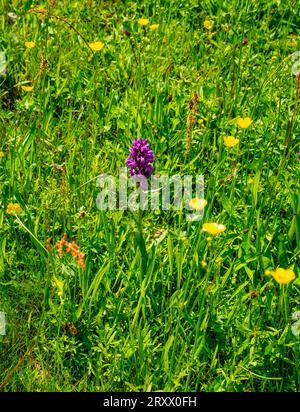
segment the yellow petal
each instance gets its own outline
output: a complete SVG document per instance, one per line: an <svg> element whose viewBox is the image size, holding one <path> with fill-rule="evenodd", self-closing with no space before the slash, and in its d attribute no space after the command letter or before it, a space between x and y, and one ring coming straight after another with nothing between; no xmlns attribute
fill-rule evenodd
<svg viewBox="0 0 300 412"><path fill-rule="evenodd" d="M224 137L224 145L227 147L232 147L236 146L239 142L239 139L238 139L233 136L227 136L229 137Z"/></svg>
<svg viewBox="0 0 300 412"><path fill-rule="evenodd" d="M33 90L33 86L21 86L22 90L28 92L34 91Z"/></svg>
<svg viewBox="0 0 300 412"><path fill-rule="evenodd" d="M204 199L194 198L192 199L191 199L189 203L190 207L194 209L199 210L203 209L207 204L207 200Z"/></svg>
<svg viewBox="0 0 300 412"><path fill-rule="evenodd" d="M214 223L206 223L202 225L202 230L212 235L216 235L225 231L226 230L226 226L222 224Z"/></svg>
<svg viewBox="0 0 300 412"><path fill-rule="evenodd" d="M252 124L253 120L251 118L247 117L245 118L237 118L236 123L237 121L238 126L242 128L247 128Z"/></svg>
<svg viewBox="0 0 300 412"><path fill-rule="evenodd" d="M104 45L105 44L100 41L96 41L98 42L93 42L89 43L89 47L95 52L100 51L103 49Z"/></svg>
<svg viewBox="0 0 300 412"><path fill-rule="evenodd" d="M144 26L148 25L149 21L149 19L144 18L140 18L139 20L138 18L138 23L140 26Z"/></svg>
<svg viewBox="0 0 300 412"><path fill-rule="evenodd" d="M159 28L159 24L153 24L148 27L152 30L157 30Z"/></svg>
<svg viewBox="0 0 300 412"><path fill-rule="evenodd" d="M290 269L277 268L276 270L271 273L271 274L276 281L280 284L287 284L291 282L291 281L295 279L295 273Z"/></svg>
<svg viewBox="0 0 300 412"><path fill-rule="evenodd" d="M25 46L28 48L34 48L35 46L35 42L31 41L27 42L25 42Z"/></svg>
<svg viewBox="0 0 300 412"><path fill-rule="evenodd" d="M11 203L7 205L6 213L12 215L17 215L22 212L22 209L18 203Z"/></svg>
<svg viewBox="0 0 300 412"><path fill-rule="evenodd" d="M212 29L213 25L213 22L209 20L205 20L203 24L204 28L208 30Z"/></svg>

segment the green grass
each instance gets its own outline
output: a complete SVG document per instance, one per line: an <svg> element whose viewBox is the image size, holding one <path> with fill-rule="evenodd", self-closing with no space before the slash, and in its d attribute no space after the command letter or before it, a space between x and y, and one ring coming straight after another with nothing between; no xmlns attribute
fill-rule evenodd
<svg viewBox="0 0 300 412"><path fill-rule="evenodd" d="M36 13L26 13L33 6L31 1L0 1L0 48L7 57L6 75L0 78L0 150L4 155L0 160L0 310L7 314L7 334L0 337L0 386L2 391L297 391L300 386L299 364L300 360L299 339L291 333L291 314L300 308L299 254L300 243L299 142L299 114L296 106L296 77L292 72L291 54L300 49L300 6L298 2L258 1L105 1L64 1L35 3L52 15L70 19L68 23ZM124 166L132 140L140 136L148 139L155 154L157 174L204 174L207 204L203 221L191 223L178 211L143 212L144 235L148 257L146 266L137 241L135 215L129 211L100 212L96 206L96 177L103 173L117 174L119 166ZM59 257L55 245L65 233L77 243L86 256L86 267L83 271L70 255ZM293 268L297 278L287 286L281 286L264 272L278 267ZM191 115L190 102L195 92L200 97L191 136L191 147L187 155L187 119ZM226 231L209 241L201 229L204 222L215 221L226 225ZM42 51L46 64L30 93L21 89L39 73ZM6 213L8 203L18 203L23 211L17 218ZM238 147L226 148L222 138L230 134L240 139ZM252 126L243 130L236 125L236 117L253 118ZM159 23L157 31L137 24L139 17L149 18L150 24ZM84 42L103 41L103 50L93 53ZM18 16L16 25L9 22L6 13L14 11ZM290 141L286 144L292 113L296 110ZM202 25L206 19L213 21L212 36ZM25 48L25 41L36 41L33 49ZM46 249L48 238L52 238L52 251ZM130 38L123 33L123 27L132 33ZM241 44L246 36L249 44Z"/></svg>

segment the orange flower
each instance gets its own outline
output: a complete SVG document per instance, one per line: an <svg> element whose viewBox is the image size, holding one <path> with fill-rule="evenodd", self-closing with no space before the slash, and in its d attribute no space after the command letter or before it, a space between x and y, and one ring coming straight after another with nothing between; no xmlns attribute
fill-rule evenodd
<svg viewBox="0 0 300 412"><path fill-rule="evenodd" d="M46 248L49 252L50 252L52 248L51 243L52 238L50 236L48 239L47 237Z"/></svg>
<svg viewBox="0 0 300 412"><path fill-rule="evenodd" d="M66 242L67 236L66 232L62 239L56 243L56 245L58 252L59 256L62 257L64 252L63 247L66 246L66 248L65 252L67 253L71 253L73 258L78 262L79 266L83 269L85 269L85 254L80 251L79 247L74 241L70 242Z"/></svg>
<svg viewBox="0 0 300 412"><path fill-rule="evenodd" d="M59 256L62 257L63 253L63 246L65 245L67 237L67 233L64 233L64 235L61 240L56 243L56 247L58 251Z"/></svg>

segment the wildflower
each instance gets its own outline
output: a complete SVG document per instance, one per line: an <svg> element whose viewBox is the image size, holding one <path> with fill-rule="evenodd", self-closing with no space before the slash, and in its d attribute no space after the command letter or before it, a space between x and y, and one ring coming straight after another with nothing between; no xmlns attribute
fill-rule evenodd
<svg viewBox="0 0 300 412"><path fill-rule="evenodd" d="M104 45L105 44L100 41L96 41L98 42L93 42L89 43L89 47L95 52L100 51L103 49Z"/></svg>
<svg viewBox="0 0 300 412"><path fill-rule="evenodd" d="M298 157L298 161L300 161L300 152L297 152Z"/></svg>
<svg viewBox="0 0 300 412"><path fill-rule="evenodd" d="M222 224L214 223L205 223L204 225L203 223L202 229L203 231L208 233L212 235L217 235L225 231L226 230L226 226Z"/></svg>
<svg viewBox="0 0 300 412"><path fill-rule="evenodd" d="M6 213L12 215L17 215L21 213L22 211L22 209L18 203L11 203L7 205Z"/></svg>
<svg viewBox="0 0 300 412"><path fill-rule="evenodd" d="M65 245L67 237L67 233L64 233L64 235L61 240L60 240L56 243L56 247L58 251L59 256L62 257L63 253L63 246Z"/></svg>
<svg viewBox="0 0 300 412"><path fill-rule="evenodd" d="M0 159L4 157L5 155L6 154L2 151L0 151Z"/></svg>
<svg viewBox="0 0 300 412"><path fill-rule="evenodd" d="M207 262L203 260L201 263L201 267L204 269L208 268L207 267Z"/></svg>
<svg viewBox="0 0 300 412"><path fill-rule="evenodd" d="M67 253L71 253L73 258L78 262L79 266L83 269L85 269L85 254L80 251L79 247L74 241L70 242L66 242L67 236L66 232L61 240L60 240L56 243L56 247L58 251L59 256L62 257L63 255L64 249L63 249L65 245L66 249L65 252Z"/></svg>
<svg viewBox="0 0 300 412"><path fill-rule="evenodd" d="M81 218L85 217L86 215L85 207L83 206L79 208L78 212L78 216Z"/></svg>
<svg viewBox="0 0 300 412"><path fill-rule="evenodd" d="M34 48L35 46L35 42L31 41L27 42L25 42L25 46L28 48Z"/></svg>
<svg viewBox="0 0 300 412"><path fill-rule="evenodd" d="M52 248L51 243L52 238L50 236L48 239L47 237L46 247L47 251L49 251L50 252Z"/></svg>
<svg viewBox="0 0 300 412"><path fill-rule="evenodd" d="M148 27L152 30L157 30L159 28L159 24L153 24Z"/></svg>
<svg viewBox="0 0 300 412"><path fill-rule="evenodd" d="M130 167L130 176L139 175L143 176L147 178L151 176L155 169L150 163L154 163L155 157L152 150L151 150L147 139L143 139L139 138L139 139L133 141L132 147L130 150L130 155L126 161L126 165Z"/></svg>
<svg viewBox="0 0 300 412"><path fill-rule="evenodd" d="M33 90L33 86L21 86L22 90L28 92L34 91Z"/></svg>
<svg viewBox="0 0 300 412"><path fill-rule="evenodd" d="M11 12L10 12L7 14L9 19L12 24L16 23L17 19L17 15L15 13Z"/></svg>
<svg viewBox="0 0 300 412"><path fill-rule="evenodd" d="M67 248L66 251L67 253L71 253L74 259L77 260L77 261L82 269L86 268L85 267L85 255L79 250L79 246L73 241L71 243L67 242L66 243Z"/></svg>
<svg viewBox="0 0 300 412"><path fill-rule="evenodd" d="M247 117L245 118L237 118L236 123L237 121L238 126L242 128L247 128L252 124L253 120L251 118Z"/></svg>
<svg viewBox="0 0 300 412"><path fill-rule="evenodd" d="M236 146L239 142L239 139L238 139L233 136L227 136L229 137L224 137L224 145L227 147L232 147Z"/></svg>
<svg viewBox="0 0 300 412"><path fill-rule="evenodd" d="M208 30L211 30L213 26L213 22L209 20L205 20L203 24L204 28Z"/></svg>
<svg viewBox="0 0 300 412"><path fill-rule="evenodd" d="M194 198L192 199L191 199L189 203L190 207L194 209L199 210L203 209L207 204L207 200L204 199Z"/></svg>
<svg viewBox="0 0 300 412"><path fill-rule="evenodd" d="M276 281L280 284L287 284L291 282L291 281L295 279L295 273L290 269L277 268L276 270L271 272L271 274Z"/></svg>
<svg viewBox="0 0 300 412"><path fill-rule="evenodd" d="M248 38L246 37L242 40L241 44L243 45L247 45L249 42Z"/></svg>
<svg viewBox="0 0 300 412"><path fill-rule="evenodd" d="M248 186L249 185L253 184L254 180L253 178L249 178L247 182Z"/></svg>
<svg viewBox="0 0 300 412"><path fill-rule="evenodd" d="M127 37L131 37L131 31L130 33L127 29L126 30L123 26L122 31Z"/></svg>
<svg viewBox="0 0 300 412"><path fill-rule="evenodd" d="M149 21L149 19L144 18L140 18L139 20L138 18L138 23L140 26L144 26L148 25Z"/></svg>

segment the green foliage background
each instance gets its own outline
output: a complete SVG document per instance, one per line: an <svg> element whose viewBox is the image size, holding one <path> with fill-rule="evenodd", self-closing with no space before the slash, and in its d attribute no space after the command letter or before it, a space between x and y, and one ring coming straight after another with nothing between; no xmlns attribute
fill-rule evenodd
<svg viewBox="0 0 300 412"><path fill-rule="evenodd" d="M0 0L0 48L7 57L6 75L0 78L0 198L0 311L7 312L7 334L0 337L0 383L2 391L299 391L299 338L291 334L291 314L300 309L299 298L300 205L299 182L299 115L295 107L296 77L292 72L291 54L300 49L300 9L298 1L142 1L63 1L38 3ZM203 174L205 178L205 197L208 202L202 222L189 223L179 211L144 212L143 222L148 261L146 273L141 270L143 260L136 239L136 224L133 213L127 211L101 212L96 208L97 189L94 178L103 173L116 174L125 163L132 140L140 136L148 139L156 157L156 172L163 174ZM71 256L59 257L54 246L49 253L46 247L48 237L54 245L65 233L78 244L86 256L86 270L81 270ZM287 286L280 286L264 273L277 267L293 268L297 279ZM187 154L187 119L191 114L190 101L195 92L199 97L190 150ZM228 229L209 243L201 229L203 222L223 223ZM39 73L42 52L46 64L31 93L21 89ZM18 220L6 213L8 203L19 203L23 210ZM231 149L224 147L223 137L229 135L240 138L239 146ZM234 119L249 116L254 121L248 129L239 129ZM103 41L104 49L93 54L84 42ZM161 26L156 30L138 26L141 16ZM289 145L285 144L294 108L295 116ZM34 7L47 10L48 15L27 12ZM204 20L214 21L211 31L204 28ZM18 14L14 25L8 17L9 11ZM25 48L25 41L36 41L33 49ZM128 38L122 28L132 33Z"/></svg>

